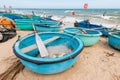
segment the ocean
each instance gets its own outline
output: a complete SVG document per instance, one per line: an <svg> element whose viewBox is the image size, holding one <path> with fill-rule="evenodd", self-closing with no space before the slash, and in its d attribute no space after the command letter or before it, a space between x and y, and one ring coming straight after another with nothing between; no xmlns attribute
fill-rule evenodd
<svg viewBox="0 0 120 80"><path fill-rule="evenodd" d="M105 27L119 26L120 24L120 9L39 9L33 8L34 9L23 8L25 9L21 8L23 9L16 8L18 9L13 9L23 13L24 14L32 14L32 12L33 10L35 14L41 16L45 17L48 16L52 16L52 18L57 20L61 20L65 22L70 22L81 21L87 19L89 19L91 23L96 24L101 24L107 26ZM72 10L73 11L75 12L75 16L73 18L72 14Z"/></svg>

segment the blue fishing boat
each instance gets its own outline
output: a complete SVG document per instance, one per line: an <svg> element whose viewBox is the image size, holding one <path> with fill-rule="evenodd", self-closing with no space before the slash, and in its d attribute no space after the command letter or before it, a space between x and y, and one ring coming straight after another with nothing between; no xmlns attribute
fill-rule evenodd
<svg viewBox="0 0 120 80"><path fill-rule="evenodd" d="M8 18L9 18L13 20L18 19L32 19L37 20L41 20L44 19L39 16L33 15L25 15L12 13L5 13L1 15Z"/></svg>
<svg viewBox="0 0 120 80"><path fill-rule="evenodd" d="M56 32L60 31L60 27L61 23L56 21L48 20L41 20L39 24L35 24L36 28L37 31L40 32L38 31L43 32Z"/></svg>
<svg viewBox="0 0 120 80"><path fill-rule="evenodd" d="M86 28L93 29L101 29L104 28L100 25L92 24L88 21L90 20L83 20L85 21L78 22L78 27Z"/></svg>
<svg viewBox="0 0 120 80"><path fill-rule="evenodd" d="M37 32L38 31L43 31L41 32L48 31L59 31L60 29L60 22L49 20L44 19L46 20L41 20L27 19L15 19L15 20L17 27L18 28L24 30L33 30L33 23L36 27Z"/></svg>
<svg viewBox="0 0 120 80"><path fill-rule="evenodd" d="M15 19L16 25L17 28L23 30L33 30L33 25L31 24L36 24L40 22L41 21L30 19Z"/></svg>
<svg viewBox="0 0 120 80"><path fill-rule="evenodd" d="M109 36L109 33L114 32L120 32L120 30L111 28L103 28L103 30L98 30L102 32L102 35L107 36ZM96 28L96 30L97 30L97 29Z"/></svg>
<svg viewBox="0 0 120 80"><path fill-rule="evenodd" d="M23 16L21 15L9 13L4 13L2 16L9 18L13 20L18 19L23 19Z"/></svg>
<svg viewBox="0 0 120 80"><path fill-rule="evenodd" d="M48 25L38 24L40 25L35 25L36 29L36 31L41 32L59 32L60 30L60 26L59 25L55 25L51 26L52 25Z"/></svg>
<svg viewBox="0 0 120 80"><path fill-rule="evenodd" d="M103 33L101 34L104 36L108 36L110 32L113 32L120 31L120 30L115 29L102 26L102 25L91 24L89 21L90 20L83 20L85 21L78 22L76 26L79 27L84 28L97 30Z"/></svg>
<svg viewBox="0 0 120 80"><path fill-rule="evenodd" d="M120 32L111 32L113 33L109 33L108 40L109 45L114 48L120 50Z"/></svg>
<svg viewBox="0 0 120 80"><path fill-rule="evenodd" d="M39 17L41 16L31 15L31 19L36 20L43 20L45 18Z"/></svg>
<svg viewBox="0 0 120 80"><path fill-rule="evenodd" d="M97 43L99 39L102 34L101 32L94 30L87 29L81 28L77 28L73 27L71 28L65 28L64 31L66 33L71 34L77 37L81 40L83 41L85 47L86 46L91 46Z"/></svg>
<svg viewBox="0 0 120 80"><path fill-rule="evenodd" d="M45 45L46 47L51 46L55 46L63 44L67 45L65 46L72 50L73 51L69 53L60 57L51 58L43 57L45 58L39 57L39 58L35 56L39 55L39 52L37 47L34 49L26 53L24 53L20 50L22 49L30 46L36 44L35 35L33 34L28 35L18 39L15 43L13 47L14 52L17 57L21 59L20 60L25 67L34 72L42 74L55 74L61 72L62 72L68 69L75 63L78 58L79 55L83 48L83 42L76 37L68 34L55 32L47 32L43 33L38 33L39 37L44 41L48 39L53 37L58 36L59 38L53 41L46 44Z"/></svg>

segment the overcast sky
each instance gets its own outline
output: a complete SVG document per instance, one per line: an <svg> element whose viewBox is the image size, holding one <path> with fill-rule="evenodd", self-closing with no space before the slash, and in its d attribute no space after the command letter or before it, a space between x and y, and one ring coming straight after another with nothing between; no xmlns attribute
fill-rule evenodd
<svg viewBox="0 0 120 80"><path fill-rule="evenodd" d="M88 3L89 7L87 8L119 8L120 10L120 0L0 0L0 8L3 8L3 5L6 5L6 7L12 6L14 8L83 8L83 4L86 3Z"/></svg>

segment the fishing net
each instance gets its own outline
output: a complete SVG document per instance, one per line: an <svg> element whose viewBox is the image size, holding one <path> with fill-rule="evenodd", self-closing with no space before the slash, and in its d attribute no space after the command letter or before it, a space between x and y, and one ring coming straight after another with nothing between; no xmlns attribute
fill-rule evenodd
<svg viewBox="0 0 120 80"><path fill-rule="evenodd" d="M9 29L5 27L7 26L1 26L0 24L0 42L4 42L8 40L9 39L13 38L15 35L16 37L16 33L17 34L15 29Z"/></svg>
<svg viewBox="0 0 120 80"><path fill-rule="evenodd" d="M72 52L72 49L69 48L65 45L67 44L59 44L61 45L49 46L48 45L47 50L49 54L49 55L46 57L51 58L61 57L67 54ZM40 55L36 56L39 57L40 57Z"/></svg>
<svg viewBox="0 0 120 80"><path fill-rule="evenodd" d="M0 62L1 67L0 74L0 80L15 80L17 74L24 69L24 66L23 66L18 58L14 56L11 56L1 61Z"/></svg>

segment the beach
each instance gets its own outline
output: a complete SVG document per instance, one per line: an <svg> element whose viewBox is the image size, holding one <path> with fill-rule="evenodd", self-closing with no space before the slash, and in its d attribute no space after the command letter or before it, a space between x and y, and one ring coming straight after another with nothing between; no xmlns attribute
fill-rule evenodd
<svg viewBox="0 0 120 80"><path fill-rule="evenodd" d="M95 45L87 47L84 47L84 48L80 54L78 59L74 65L70 68L60 73L49 75L38 74L31 71L24 67L21 71L16 73L16 75L14 75L14 79L11 80L120 80L120 58L120 51L112 48L108 43L108 38L103 36L101 36L99 40ZM93 13L92 13L88 16L86 17L84 16L89 14L90 13L84 13L84 12L79 14L74 17L69 13L71 10L62 10L60 11L63 12L67 11L66 15L65 13L58 13L61 12L58 10L55 11L54 8L52 12L52 10L47 10L50 12L48 13L46 9L46 14L49 15L54 13L55 15L52 17L53 19L62 21L64 23L61 27L61 32L64 28L69 27L73 27L75 21L81 21L88 18L92 24L101 24L104 26L109 27L113 27L117 25L120 28L119 20L117 18L113 18L113 20L112 21L110 17L115 17L116 15L109 16L112 14L110 14L103 18L102 18L100 14L102 14L104 10L102 11L98 14L97 12L93 10ZM1 43L0 44L0 65L0 75L4 73L14 62L14 60L18 59L15 55L13 51L13 46L16 41L18 38L18 36L22 37L32 33L35 31L29 31L17 30L17 35L13 38L8 40L8 41ZM118 12L116 12L117 16L119 17ZM108 12L111 12L113 10L108 10ZM32 12L30 11L26 12L28 13ZM97 13L95 15L93 14L95 12ZM78 13L77 11L79 10L76 10L77 14ZM86 10L88 12L90 11L88 9L88 11ZM12 79L8 79L6 80L10 80ZM81 12L80 10L79 12ZM37 15L37 12L36 13ZM12 58L13 57L15 58Z"/></svg>
<svg viewBox="0 0 120 80"><path fill-rule="evenodd" d="M120 64L120 51L114 49L109 46L108 43L107 37L101 37L99 41L94 45L89 47L84 47L83 51L81 52L79 57L75 64L72 67L65 71L57 74L48 75L38 74L31 71L25 68L21 71L15 75L15 79L13 80L120 80L120 68L119 70ZM3 43L0 43L0 52L1 50L0 59L0 74L2 74L14 61L7 60L11 58L11 56L15 56L12 48L15 42L18 38L18 35L22 36L20 37L27 35L31 33L33 33L33 31L17 31L17 36ZM71 26L73 26L72 22L70 25ZM68 25L69 24L67 23L64 25Z"/></svg>

